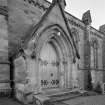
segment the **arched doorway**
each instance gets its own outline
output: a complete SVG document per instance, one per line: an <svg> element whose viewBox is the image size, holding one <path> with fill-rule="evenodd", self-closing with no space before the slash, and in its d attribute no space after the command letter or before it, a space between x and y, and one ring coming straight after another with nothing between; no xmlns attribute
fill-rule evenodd
<svg viewBox="0 0 105 105"><path fill-rule="evenodd" d="M36 48L35 53L36 51L36 59L38 66L37 68L38 72L38 81L39 87L44 88L71 88L72 86L72 66L74 54L72 45L71 45L70 41L67 36L65 32L59 27L55 25L49 28L47 28L40 34L38 35L41 35L36 38L37 39L36 46L37 44Z"/></svg>
<svg viewBox="0 0 105 105"><path fill-rule="evenodd" d="M45 44L42 48L40 52L39 65L39 70L41 79L40 83L41 81L41 87L44 88L58 88L59 86L59 63L58 58L59 60L57 52L53 45L49 42Z"/></svg>

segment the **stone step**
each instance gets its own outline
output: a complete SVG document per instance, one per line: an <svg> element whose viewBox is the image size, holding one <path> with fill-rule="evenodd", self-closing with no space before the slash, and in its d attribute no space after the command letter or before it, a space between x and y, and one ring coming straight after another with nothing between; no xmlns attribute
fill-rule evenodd
<svg viewBox="0 0 105 105"><path fill-rule="evenodd" d="M69 89L66 89L62 90L57 90L53 92L51 91L52 92L48 91L50 92L46 92L46 96L50 98L50 102L53 103L51 102L56 102L66 100L77 97L82 96L82 95L85 91L82 93L77 89L72 89L74 90Z"/></svg>
<svg viewBox="0 0 105 105"><path fill-rule="evenodd" d="M54 91L49 91L43 94L40 94L34 95L34 99L40 101L38 102L42 103L46 105L45 103L50 103L51 104L56 102L60 102L66 100L80 96L81 96L81 93L77 92L79 91L74 90L70 91L72 90L56 90L56 92Z"/></svg>
<svg viewBox="0 0 105 105"><path fill-rule="evenodd" d="M54 97L58 96L56 97L63 96L71 94L77 94L81 93L81 92L75 89L73 90L68 89L66 90L61 90L57 91L50 93L52 92L48 92L48 94L46 91L47 96L49 97L52 96L50 97Z"/></svg>
<svg viewBox="0 0 105 105"><path fill-rule="evenodd" d="M37 99L42 103L51 103L51 105L54 103L56 103L56 104L53 105L57 105L57 101L58 102L62 102L63 101L72 99L78 97L83 96L84 97L85 96L96 95L92 93L94 92L91 92L83 90L67 90L69 91L65 90L63 91L57 91L53 93L52 91L50 92L49 90L48 94L41 94L35 95L36 100ZM62 103L61 105L66 105Z"/></svg>
<svg viewBox="0 0 105 105"><path fill-rule="evenodd" d="M50 97L50 102L55 102L62 101L74 98L81 96L83 95L81 93L75 94L73 94L69 93L71 94L66 94L59 96L61 95L55 96Z"/></svg>
<svg viewBox="0 0 105 105"><path fill-rule="evenodd" d="M87 96L96 95L96 93L88 91L82 90L74 90L70 91L66 91L54 94L49 96L50 97L50 101L53 102L63 101L66 100L74 98L81 96Z"/></svg>

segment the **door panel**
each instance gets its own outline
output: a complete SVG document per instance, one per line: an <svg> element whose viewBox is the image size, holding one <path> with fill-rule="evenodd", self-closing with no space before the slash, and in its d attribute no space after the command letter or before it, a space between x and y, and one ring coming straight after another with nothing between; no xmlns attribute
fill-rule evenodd
<svg viewBox="0 0 105 105"><path fill-rule="evenodd" d="M41 82L40 80L42 88L57 88L59 85L59 81L58 76L59 72L59 68L57 64L58 58L57 59L57 54L55 50L51 44L47 43L48 44L44 45L41 51L40 56L40 65L39 63L40 72Z"/></svg>

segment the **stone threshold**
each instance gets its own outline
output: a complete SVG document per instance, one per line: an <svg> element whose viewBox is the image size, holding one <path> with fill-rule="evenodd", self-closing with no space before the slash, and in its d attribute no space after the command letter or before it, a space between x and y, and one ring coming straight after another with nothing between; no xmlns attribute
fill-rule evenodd
<svg viewBox="0 0 105 105"><path fill-rule="evenodd" d="M62 89L64 90L60 89L54 89L52 90L47 90L39 94L35 95L34 96L35 100L38 100L42 103L46 103L47 102L52 103L66 100L81 96L82 96L82 93L78 92L78 90L76 89L72 90L70 89Z"/></svg>

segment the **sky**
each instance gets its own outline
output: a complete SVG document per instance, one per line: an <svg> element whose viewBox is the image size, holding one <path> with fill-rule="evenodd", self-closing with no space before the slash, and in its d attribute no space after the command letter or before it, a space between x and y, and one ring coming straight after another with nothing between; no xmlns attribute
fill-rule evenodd
<svg viewBox="0 0 105 105"><path fill-rule="evenodd" d="M90 10L91 15L92 19L92 24L91 24L94 28L99 29L99 26L103 25L104 23L105 25L105 0L66 0L66 2L67 6L66 6L65 10L74 16L80 19L82 19L82 17L83 13L87 11L88 10ZM53 0L49 0L47 1L51 1Z"/></svg>

